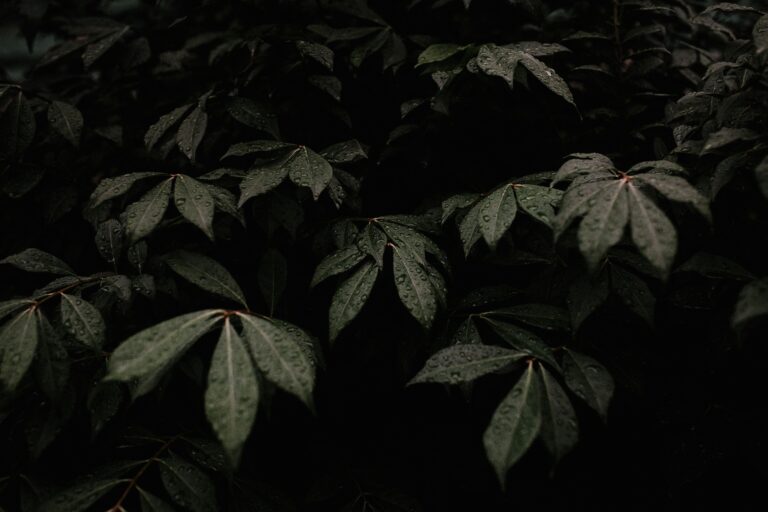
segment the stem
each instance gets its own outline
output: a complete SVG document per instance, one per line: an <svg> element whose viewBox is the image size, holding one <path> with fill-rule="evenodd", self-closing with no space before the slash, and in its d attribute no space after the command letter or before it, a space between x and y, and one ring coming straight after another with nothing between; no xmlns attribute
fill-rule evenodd
<svg viewBox="0 0 768 512"><path fill-rule="evenodd" d="M130 481L128 485L114 506L106 511L109 512L118 512L123 510L122 505L131 491L137 486L138 481L143 475L152 463L158 460L157 458L180 436L174 436L164 443L142 466Z"/></svg>

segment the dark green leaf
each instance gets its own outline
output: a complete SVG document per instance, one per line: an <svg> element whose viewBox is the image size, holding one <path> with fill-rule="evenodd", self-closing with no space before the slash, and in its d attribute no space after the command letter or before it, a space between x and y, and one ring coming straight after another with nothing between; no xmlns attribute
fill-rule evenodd
<svg viewBox="0 0 768 512"><path fill-rule="evenodd" d="M58 101L52 101L49 105L47 113L48 119L51 127L75 147L79 147L83 126L83 119L82 115L78 109L70 104Z"/></svg>
<svg viewBox="0 0 768 512"><path fill-rule="evenodd" d="M472 381L482 376L507 367L525 357L525 353L500 347L477 344L461 344L442 349L427 360L423 369L411 380L409 384L428 382L455 384Z"/></svg>
<svg viewBox="0 0 768 512"><path fill-rule="evenodd" d="M332 341L336 339L341 330L355 318L365 304L374 285L380 269L374 262L366 261L359 266L357 270L340 284L332 299L329 311L329 339Z"/></svg>
<svg viewBox="0 0 768 512"><path fill-rule="evenodd" d="M564 349L562 363L565 382L570 389L580 398L601 415L605 421L607 415L608 407L613 394L614 386L613 378L603 366L593 359L585 355L573 351L569 349Z"/></svg>
<svg viewBox="0 0 768 512"><path fill-rule="evenodd" d="M207 475L196 466L173 453L169 453L159 460L160 475L163 485L175 502L186 510L194 512L214 512L219 509L216 504L215 489L213 483Z"/></svg>
<svg viewBox="0 0 768 512"><path fill-rule="evenodd" d="M212 227L214 212L214 201L209 191L203 184L191 177L184 175L178 175L175 180L174 191L174 202L178 211L188 220L203 231L207 235L209 239L214 240L213 225Z"/></svg>
<svg viewBox="0 0 768 512"><path fill-rule="evenodd" d="M166 256L165 261L172 270L188 281L211 293L227 298L247 307L246 300L242 291L237 283L228 271L216 261L204 255L184 250L178 250Z"/></svg>
<svg viewBox="0 0 768 512"><path fill-rule="evenodd" d="M174 180L172 178L165 180L143 195L138 201L131 204L125 209L123 224L125 228L129 243L133 244L152 233L162 220L168 205L171 192L171 187Z"/></svg>
<svg viewBox="0 0 768 512"><path fill-rule="evenodd" d="M0 385L6 393L14 391L26 373L34 358L39 340L38 331L38 310L31 306L10 319L0 330Z"/></svg>
<svg viewBox="0 0 768 512"><path fill-rule="evenodd" d="M24 271L31 272L49 273L61 275L74 275L74 271L65 263L58 258L46 252L34 248L30 248L18 253L7 257L0 261L0 264L9 264Z"/></svg>
<svg viewBox="0 0 768 512"><path fill-rule="evenodd" d="M106 327L103 319L99 311L93 305L79 297L61 293L61 316L65 329L74 337L79 341L94 349L98 349L104 344Z"/></svg>

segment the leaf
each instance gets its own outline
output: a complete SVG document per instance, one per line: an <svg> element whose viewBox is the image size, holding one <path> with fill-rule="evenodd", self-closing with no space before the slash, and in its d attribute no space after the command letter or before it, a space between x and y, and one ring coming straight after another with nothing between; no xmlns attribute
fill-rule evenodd
<svg viewBox="0 0 768 512"><path fill-rule="evenodd" d="M79 297L76 297L65 293L61 293L61 300L60 307L62 321L66 330L79 341L92 348L98 349L104 344L106 327L103 319L98 309L88 302Z"/></svg>
<svg viewBox="0 0 768 512"><path fill-rule="evenodd" d="M522 52L490 44L488 45L483 45L478 52L476 59L478 68L483 71L486 75L491 76L499 77L505 80L511 89L513 88L515 72L517 65L521 58Z"/></svg>
<svg viewBox="0 0 768 512"><path fill-rule="evenodd" d="M512 389L497 407L489 424L484 433L483 440L487 458L495 470L501 486L505 488L505 477L507 472L522 456L528 449L539 432L542 420L541 413L541 403L538 379L535 377L532 364L529 364L528 368Z"/></svg>
<svg viewBox="0 0 768 512"><path fill-rule="evenodd" d="M760 17L753 27L752 35L757 54L761 54L768 49L768 14L767 14Z"/></svg>
<svg viewBox="0 0 768 512"><path fill-rule="evenodd" d="M634 243L651 264L658 269L666 276L673 262L677 246L677 234L675 228L664 213L649 199L638 191L636 187L629 187L629 203L631 213L630 220L632 239Z"/></svg>
<svg viewBox="0 0 768 512"><path fill-rule="evenodd" d="M38 509L41 512L84 512L87 510L103 496L119 484L128 481L127 479L107 478L95 479L89 478L58 493L47 499L41 503Z"/></svg>
<svg viewBox="0 0 768 512"><path fill-rule="evenodd" d="M551 350L547 344L536 335L525 329L518 327L511 323L500 321L483 316L479 316L490 325L500 338L511 346L547 363L556 368L560 368L554 358Z"/></svg>
<svg viewBox="0 0 768 512"><path fill-rule="evenodd" d="M398 246L393 246L393 269L395 284L401 301L416 320L421 324L424 329L429 329L434 319L437 309L437 302L434 290L424 269L411 253Z"/></svg>
<svg viewBox="0 0 768 512"><path fill-rule="evenodd" d="M263 153L269 153L291 149L295 149L297 145L278 141L260 139L251 141L237 143L230 146L227 151L220 159L221 160L231 157L238 157Z"/></svg>
<svg viewBox="0 0 768 512"><path fill-rule="evenodd" d="M374 262L366 261L360 265L355 272L341 283L333 296L329 311L329 340L334 341L342 329L348 325L357 315L365 304L374 285L380 269Z"/></svg>
<svg viewBox="0 0 768 512"><path fill-rule="evenodd" d="M297 150L293 152L286 163L289 178L297 185L307 187L311 189L314 199L317 200L322 192L329 184L333 175L333 170L331 166L324 158L305 146L299 146Z"/></svg>
<svg viewBox="0 0 768 512"><path fill-rule="evenodd" d="M38 343L38 319L39 313L36 308L31 307L18 314L6 323L0 331L0 385L5 393L10 393L14 391L26 373L35 355Z"/></svg>
<svg viewBox="0 0 768 512"><path fill-rule="evenodd" d="M355 163L368 158L367 153L355 138L350 140L334 144L321 151L320 155L331 164L338 164Z"/></svg>
<svg viewBox="0 0 768 512"><path fill-rule="evenodd" d="M645 174L638 176L634 179L640 182L651 186L668 199L676 202L687 203L694 207L704 217L711 220L711 214L708 200L686 180L682 178L674 176Z"/></svg>
<svg viewBox="0 0 768 512"><path fill-rule="evenodd" d="M107 34L99 39L95 42L88 45L83 53L82 58L85 67L88 68L92 65L121 39L128 31L130 27L125 26L120 29Z"/></svg>
<svg viewBox="0 0 768 512"><path fill-rule="evenodd" d="M471 250L475 243L480 239L481 235L480 227L479 223L482 201L478 201L474 206L472 206L459 223L459 232L465 256L468 257Z"/></svg>
<svg viewBox="0 0 768 512"><path fill-rule="evenodd" d="M267 319L241 313L237 313L242 322L244 335L256 364L267 379L282 389L296 396L312 410L313 400L312 394L315 380L315 370L314 363L306 350L300 345L301 341L295 337L287 330Z"/></svg>
<svg viewBox="0 0 768 512"><path fill-rule="evenodd" d="M600 363L589 357L566 348L563 352L562 366L565 383L575 394L601 415L604 421L607 416L608 408L614 389L613 379L606 369Z"/></svg>
<svg viewBox="0 0 768 512"><path fill-rule="evenodd" d="M58 258L46 252L33 248L28 248L21 252L7 257L0 261L0 264L9 264L21 270L29 272L50 273L60 275L75 275L74 271L65 263Z"/></svg>
<svg viewBox="0 0 768 512"><path fill-rule="evenodd" d="M568 296L568 303L571 320L572 329L574 333L578 331L584 321L590 316L603 304L607 301L609 293L609 284L605 273L600 272L597 276L592 276L585 274L578 277L570 286Z"/></svg>
<svg viewBox="0 0 768 512"><path fill-rule="evenodd" d="M226 106L227 111L234 119L243 124L277 137L279 133L276 117L267 109L261 105L247 98L239 97L235 97L230 99Z"/></svg>
<svg viewBox="0 0 768 512"><path fill-rule="evenodd" d="M206 113L199 104L182 122L177 133L176 141L178 146L182 152L190 161L194 163L197 149L205 134L207 126L208 118Z"/></svg>
<svg viewBox="0 0 768 512"><path fill-rule="evenodd" d="M203 184L213 199L214 203L215 209L225 213L233 217L239 221L241 225L245 226L245 220L242 212L238 209L236 196L233 193L226 189L209 183L203 183Z"/></svg>
<svg viewBox="0 0 768 512"><path fill-rule="evenodd" d="M145 146L150 152L157 143L168 131L172 127L192 108L193 104L186 104L160 117L157 122L149 127L144 137Z"/></svg>
<svg viewBox="0 0 768 512"><path fill-rule="evenodd" d="M245 296L237 283L230 273L221 265L213 259L198 253L184 250L178 250L166 256L165 263L176 273L191 283L209 292L237 302L247 308Z"/></svg>
<svg viewBox="0 0 768 512"><path fill-rule="evenodd" d="M102 258L109 263L116 264L120 257L123 249L124 231L120 222L114 219L110 219L99 224L95 237L95 241L97 249Z"/></svg>
<svg viewBox="0 0 768 512"><path fill-rule="evenodd" d="M525 353L495 346L476 344L467 345L463 344L448 347L441 350L428 359L424 367L407 385L429 382L449 384L455 384L472 381L484 375L498 371L526 357Z"/></svg>
<svg viewBox="0 0 768 512"><path fill-rule="evenodd" d="M35 117L29 102L25 97L21 89L18 89L10 104L4 112L0 111L0 158L4 157L15 160L19 159L33 141L36 129Z"/></svg>
<svg viewBox="0 0 768 512"><path fill-rule="evenodd" d="M421 52L418 57L415 67L417 67L437 62L443 61L464 50L467 47L449 43L432 44Z"/></svg>
<svg viewBox="0 0 768 512"><path fill-rule="evenodd" d="M515 218L517 211L517 201L513 183L508 183L493 192L484 198L478 203L480 208L478 220L480 230L485 240L491 248L495 248L504 233L508 230Z"/></svg>
<svg viewBox="0 0 768 512"><path fill-rule="evenodd" d="M575 412L567 395L560 385L544 366L539 366L539 375L541 380L542 404L541 438L545 446L553 456L556 462L573 449L578 439L578 425Z"/></svg>
<svg viewBox="0 0 768 512"><path fill-rule="evenodd" d="M261 291L271 311L273 311L285 291L288 276L287 263L285 259L281 253L275 249L269 248L264 254L260 262L258 272L258 283Z"/></svg>
<svg viewBox="0 0 768 512"><path fill-rule="evenodd" d="M366 258L366 254L360 251L356 245L351 245L337 251L325 257L318 265L311 280L310 287L314 287L326 279L333 276L347 271L351 269Z"/></svg>
<svg viewBox="0 0 768 512"><path fill-rule="evenodd" d="M520 59L520 63L543 84L551 91L564 99L575 107L576 105L570 89L566 83L556 72L541 61L526 53L520 52L522 55Z"/></svg>
<svg viewBox="0 0 768 512"><path fill-rule="evenodd" d="M264 194L280 185L288 175L289 169L286 164L290 156L281 161L251 169L240 184L241 195L237 206L240 207L249 199L256 196Z"/></svg>
<svg viewBox="0 0 768 512"><path fill-rule="evenodd" d="M82 115L78 109L70 104L54 100L49 105L47 113L48 119L51 127L75 147L79 147L83 126L83 119Z"/></svg>
<svg viewBox="0 0 768 512"><path fill-rule="evenodd" d="M610 270L612 288L616 293L622 302L632 311L645 321L649 326L653 327L654 323L656 300L647 284L642 280L633 274L622 269L616 265L612 265Z"/></svg>
<svg viewBox="0 0 768 512"><path fill-rule="evenodd" d="M249 354L243 341L227 317L212 357L204 399L206 415L235 468L238 464L242 447L249 435L256 416L259 399L259 390L257 377Z"/></svg>
<svg viewBox="0 0 768 512"><path fill-rule="evenodd" d="M743 329L745 325L757 318L768 315L768 278L763 278L754 281L746 285L741 289L732 318L732 325L737 329Z"/></svg>
<svg viewBox="0 0 768 512"><path fill-rule="evenodd" d="M563 181L569 181L579 176L589 174L602 174L607 173L609 178L612 177L612 173L615 169L612 161L604 155L597 153L578 153L569 155L570 159L565 162L557 171L552 181L553 186Z"/></svg>
<svg viewBox="0 0 768 512"><path fill-rule="evenodd" d="M174 512L175 509L164 501L140 487L137 487L140 497L141 512Z"/></svg>
<svg viewBox="0 0 768 512"><path fill-rule="evenodd" d="M177 209L186 219L199 228L207 235L210 240L214 240L214 234L213 230L214 204L213 198L208 190L203 184L191 177L184 175L178 175L175 180L174 191L174 202Z"/></svg>
<svg viewBox="0 0 768 512"><path fill-rule="evenodd" d="M357 240L358 249L362 252L371 256L377 264L379 268L383 268L384 264L384 256L387 245L387 238L380 228L376 226L373 222L368 222Z"/></svg>
<svg viewBox="0 0 768 512"><path fill-rule="evenodd" d="M152 380L159 377L189 349L195 342L212 328L221 318L222 310L209 309L175 317L152 326L135 334L120 344L110 357L108 365L108 373L104 380L129 381L133 379L147 379Z"/></svg>
<svg viewBox="0 0 768 512"><path fill-rule="evenodd" d="M477 344L481 343L481 337L472 316L468 316L458 327L454 333L451 342L454 344Z"/></svg>
<svg viewBox="0 0 768 512"><path fill-rule="evenodd" d="M159 465L161 480L168 493L178 505L193 512L215 512L218 508L216 504L214 485L208 476L196 466L173 453L169 453L159 460Z"/></svg>
<svg viewBox="0 0 768 512"><path fill-rule="evenodd" d="M768 198L768 155L761 160L761 162L755 167L754 171L755 177L758 184L759 189L764 197Z"/></svg>
<svg viewBox="0 0 768 512"><path fill-rule="evenodd" d="M675 270L675 272L692 272L713 279L751 280L755 277L752 273L737 263L727 258L720 256L703 252L698 252Z"/></svg>
<svg viewBox="0 0 768 512"><path fill-rule="evenodd" d="M35 303L30 299L13 299L0 302L0 320L12 313L25 306L30 306Z"/></svg>
<svg viewBox="0 0 768 512"><path fill-rule="evenodd" d="M505 317L510 317L532 326L548 330L555 330L566 331L570 328L567 313L561 308L545 304L540 304L532 303L530 304L522 304L494 310L487 313L488 314Z"/></svg>
<svg viewBox="0 0 768 512"><path fill-rule="evenodd" d="M588 265L592 270L596 269L609 249L621 240L629 215L629 203L624 180L617 180L604 187L594 198L594 203L579 225L578 236L579 248Z"/></svg>
<svg viewBox="0 0 768 512"><path fill-rule="evenodd" d="M152 233L162 220L168 205L173 179L171 178L163 181L150 190L137 201L129 205L124 212L124 219L123 223L128 238L129 244L133 244Z"/></svg>
<svg viewBox="0 0 768 512"><path fill-rule="evenodd" d="M329 48L327 46L307 41L296 41L296 46L302 57L308 57L315 61L330 71L333 71L334 52Z"/></svg>
<svg viewBox="0 0 768 512"><path fill-rule="evenodd" d="M479 196L473 193L464 193L452 196L444 200L441 205L442 214L441 219L441 223L444 224L458 209L462 209L467 207L474 203Z"/></svg>
<svg viewBox="0 0 768 512"><path fill-rule="evenodd" d="M555 216L555 207L562 201L563 194L560 190L536 185L517 185L515 189L515 194L519 208L533 218L551 228L553 227Z"/></svg>
<svg viewBox="0 0 768 512"><path fill-rule="evenodd" d="M111 178L106 178L100 181L90 198L90 208L96 208L106 201L122 195L128 192L134 183L141 180L153 177L160 178L169 175L157 172L140 172L138 173L132 173Z"/></svg>

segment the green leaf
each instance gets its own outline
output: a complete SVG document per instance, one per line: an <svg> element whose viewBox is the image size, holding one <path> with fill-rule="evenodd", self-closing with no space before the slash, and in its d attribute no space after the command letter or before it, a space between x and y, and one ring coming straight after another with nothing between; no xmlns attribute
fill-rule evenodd
<svg viewBox="0 0 768 512"><path fill-rule="evenodd" d="M593 276L586 274L580 276L570 285L568 296L568 303L573 333L577 332L584 321L590 316L603 304L607 301L609 293L609 285L606 273L601 272L597 276Z"/></svg>
<svg viewBox="0 0 768 512"><path fill-rule="evenodd" d="M221 265L213 259L198 253L184 250L178 250L166 256L165 263L176 273L191 283L209 292L237 302L247 308L247 304L244 294L231 274Z"/></svg>
<svg viewBox="0 0 768 512"><path fill-rule="evenodd" d="M711 214L707 198L700 193L685 179L676 176L643 174L635 177L634 179L642 183L647 184L655 189L668 199L676 202L687 203L692 206L706 218L711 220Z"/></svg>
<svg viewBox="0 0 768 512"><path fill-rule="evenodd" d="M284 293L288 277L287 262L281 253L275 249L269 248L264 254L260 261L258 271L258 281L259 287L271 311L273 311Z"/></svg>
<svg viewBox="0 0 768 512"><path fill-rule="evenodd" d="M170 196L173 179L166 179L150 190L137 201L129 205L124 212L124 220L123 222L130 245L149 235L161 222L167 208Z"/></svg>
<svg viewBox="0 0 768 512"><path fill-rule="evenodd" d="M544 85L551 91L564 99L575 107L576 106L571 91L566 83L556 72L541 61L526 53L519 52L523 54L520 58L520 63Z"/></svg>
<svg viewBox="0 0 768 512"><path fill-rule="evenodd" d="M477 344L481 343L481 337L472 316L470 316L463 321L458 327L454 333L451 342L454 344Z"/></svg>
<svg viewBox="0 0 768 512"><path fill-rule="evenodd" d="M492 327L499 337L511 346L547 363L556 368L559 368L550 348L543 340L534 334L527 330L510 323L496 320L483 316L479 316L484 320Z"/></svg>
<svg viewBox="0 0 768 512"><path fill-rule="evenodd" d="M333 71L334 52L329 48L327 46L312 42L306 41L296 41L296 46L302 57L308 57L315 61L330 71Z"/></svg>
<svg viewBox="0 0 768 512"><path fill-rule="evenodd" d="M563 234L576 218L580 217L586 214L591 206L595 204L600 193L604 192L606 188L613 186L613 183L607 183L603 181L582 184L569 187L564 196L558 213L554 220L554 229L557 239Z"/></svg>
<svg viewBox="0 0 768 512"><path fill-rule="evenodd" d="M437 309L437 298L426 271L410 252L399 246L393 246L393 269L395 284L401 301L412 315L425 329L429 329L434 319Z"/></svg>
<svg viewBox="0 0 768 512"><path fill-rule="evenodd" d="M460 237L464 251L465 257L468 257L472 248L481 236L480 226L479 224L482 201L478 201L464 216L459 223L459 231Z"/></svg>
<svg viewBox="0 0 768 512"><path fill-rule="evenodd" d="M737 263L725 257L703 252L698 252L675 270L675 272L692 272L711 279L727 279L739 281L746 280L751 280L755 278L753 274Z"/></svg>
<svg viewBox="0 0 768 512"><path fill-rule="evenodd" d="M380 269L374 262L367 261L359 266L357 270L340 284L332 299L329 311L329 341L334 341L342 329L354 319L365 304L374 285Z"/></svg>
<svg viewBox="0 0 768 512"><path fill-rule="evenodd" d="M415 67L417 67L436 62L443 61L464 50L467 47L449 43L432 44L419 54Z"/></svg>
<svg viewBox="0 0 768 512"><path fill-rule="evenodd" d="M501 47L491 44L481 46L476 58L478 68L483 71L486 75L498 77L506 81L510 88L514 88L514 78L517 65L521 58L522 52Z"/></svg>
<svg viewBox="0 0 768 512"><path fill-rule="evenodd" d="M178 175L175 180L174 191L174 202L177 209L186 219L199 228L212 240L214 239L213 225L212 227L214 213L214 202L213 198L206 187L201 183L193 178L185 175Z"/></svg>
<svg viewBox="0 0 768 512"><path fill-rule="evenodd" d="M312 394L315 381L315 368L313 359L302 345L301 339L295 336L286 328L267 319L247 314L238 313L243 325L243 333L255 362L266 378L282 389L296 396L312 410L313 400Z"/></svg>
<svg viewBox="0 0 768 512"><path fill-rule="evenodd" d="M60 307L62 321L66 330L79 341L94 349L98 349L104 344L106 327L103 319L99 311L93 305L79 297L76 297L62 292Z"/></svg>
<svg viewBox="0 0 768 512"><path fill-rule="evenodd" d="M333 176L333 170L330 164L324 158L305 146L300 146L291 155L286 163L289 178L297 185L307 187L312 191L313 197L316 201L322 192L329 184Z"/></svg>
<svg viewBox="0 0 768 512"><path fill-rule="evenodd" d="M583 400L592 408L599 413L604 421L607 416L608 408L614 389L613 379L604 366L587 356L568 349L564 349L562 362L564 379L566 384L579 398Z"/></svg>
<svg viewBox="0 0 768 512"><path fill-rule="evenodd" d="M83 126L83 119L82 115L78 109L70 104L54 100L49 105L47 112L48 120L52 128L74 146L79 147Z"/></svg>
<svg viewBox="0 0 768 512"><path fill-rule="evenodd" d="M768 278L764 278L754 281L743 287L739 295L733 315L732 320L732 325L738 329L743 329L748 323L757 318L768 315Z"/></svg>
<svg viewBox="0 0 768 512"><path fill-rule="evenodd" d="M592 270L596 269L609 249L621 240L629 215L629 203L624 180L616 180L601 190L594 198L594 203L581 221L578 232L579 248L588 265Z"/></svg>
<svg viewBox="0 0 768 512"><path fill-rule="evenodd" d="M540 304L533 303L529 304L522 304L494 310L487 313L497 316L507 317L511 317L529 325L543 329L565 331L569 330L569 320L566 312L561 308L545 304Z"/></svg>
<svg viewBox="0 0 768 512"><path fill-rule="evenodd" d="M600 174L607 173L608 177L612 177L612 173L615 169L612 161L604 155L597 153L577 153L569 155L569 160L568 160L560 167L552 181L552 185L565 181L569 181L579 176L587 174Z"/></svg>
<svg viewBox="0 0 768 512"><path fill-rule="evenodd" d="M187 510L194 512L214 512L218 509L215 496L215 487L209 477L196 466L173 453L169 453L159 460L159 465L161 480L168 493L178 505Z"/></svg>
<svg viewBox="0 0 768 512"><path fill-rule="evenodd" d="M175 512L174 508L161 499L140 487L136 487L140 495L140 500L141 512Z"/></svg>
<svg viewBox="0 0 768 512"><path fill-rule="evenodd" d="M480 210L478 220L480 230L486 242L491 248L495 248L502 235L507 231L514 221L517 211L517 200L515 194L515 184L509 183L504 185L482 199L479 203Z"/></svg>
<svg viewBox="0 0 768 512"><path fill-rule="evenodd" d="M755 24L753 28L752 35L757 54L761 54L768 49L768 15L763 15Z"/></svg>
<svg viewBox="0 0 768 512"><path fill-rule="evenodd" d="M19 253L7 257L0 261L0 264L9 264L21 270L29 272L50 273L60 275L75 275L74 271L65 263L58 258L48 253L35 248L28 248Z"/></svg>
<svg viewBox="0 0 768 512"><path fill-rule="evenodd" d="M331 164L339 164L354 163L368 158L366 151L355 138L350 140L334 144L321 151L320 155Z"/></svg>
<svg viewBox="0 0 768 512"><path fill-rule="evenodd" d="M310 287L313 287L328 278L342 273L351 269L366 258L366 254L360 251L356 245L352 245L343 248L325 257L318 265L311 280Z"/></svg>
<svg viewBox="0 0 768 512"><path fill-rule="evenodd" d="M190 161L195 162L196 151L204 136L207 128L208 117L206 113L199 104L182 122L177 133L176 139L178 146L182 152Z"/></svg>
<svg viewBox="0 0 768 512"><path fill-rule="evenodd" d="M108 479L96 479L90 478L86 480L68 488L62 492L56 494L43 502L38 509L41 512L85 512L103 496L120 483L128 482L128 479L106 478Z"/></svg>
<svg viewBox="0 0 768 512"><path fill-rule="evenodd" d="M423 369L410 381L409 385L418 383L431 382L450 384L455 384L472 381L484 375L498 371L526 357L525 353L495 346L476 344L467 345L463 344L448 347L441 350L428 359Z"/></svg>
<svg viewBox="0 0 768 512"><path fill-rule="evenodd" d="M238 209L236 196L228 190L212 184L205 183L203 184L213 199L215 208L216 209L233 217L239 221L241 225L245 226L245 221L243 213Z"/></svg>
<svg viewBox="0 0 768 512"><path fill-rule="evenodd" d="M673 262L677 247L677 234L675 228L665 214L648 198L635 187L629 186L629 194L630 220L632 239L634 243L651 264L658 269L666 276Z"/></svg>
<svg viewBox="0 0 768 512"><path fill-rule="evenodd" d="M95 237L95 241L97 249L102 258L109 263L116 264L122 254L124 237L124 231L120 222L114 219L110 219L99 224Z"/></svg>
<svg viewBox="0 0 768 512"><path fill-rule="evenodd" d="M531 445L538 434L542 423L540 393L538 380L534 374L533 365L529 364L528 368L512 389L497 407L483 437L486 455L495 470L502 487L505 488L505 479L507 471L518 461Z"/></svg>
<svg viewBox="0 0 768 512"><path fill-rule="evenodd" d="M542 412L541 437L545 446L553 456L556 462L573 449L578 439L578 425L574 409L565 391L543 365L538 368L541 381L542 401Z"/></svg>
<svg viewBox="0 0 768 512"><path fill-rule="evenodd" d="M281 184L288 175L289 169L286 162L292 157L288 156L279 161L273 162L269 164L252 169L248 173L240 184L241 195L237 206L240 207L250 198L267 193Z"/></svg>
<svg viewBox="0 0 768 512"><path fill-rule="evenodd" d="M128 31L130 27L124 26L121 28L113 31L100 38L95 42L88 45L82 55L82 58L85 68L89 68L93 64L119 41Z"/></svg>
<svg viewBox="0 0 768 512"><path fill-rule="evenodd" d="M228 455L234 467L238 466L242 447L249 435L256 416L259 399L258 380L249 354L243 341L227 317L212 357L205 394L205 409L207 417Z"/></svg>
<svg viewBox="0 0 768 512"><path fill-rule="evenodd" d="M369 255L374 259L379 268L383 268L384 264L384 256L387 245L387 238L380 228L376 226L373 222L369 222L362 231L357 241L357 245L360 251Z"/></svg>
<svg viewBox="0 0 768 512"><path fill-rule="evenodd" d="M0 385L5 393L9 393L14 391L30 366L35 355L38 343L38 319L39 313L36 308L31 307L18 314L6 323L0 331Z"/></svg>
<svg viewBox="0 0 768 512"><path fill-rule="evenodd" d="M228 113L237 121L245 125L259 130L277 137L279 133L276 117L264 107L253 101L247 98L239 97L234 97L229 100L226 107Z"/></svg>
<svg viewBox="0 0 768 512"><path fill-rule="evenodd" d="M12 313L25 306L31 306L35 302L30 299L13 299L0 302L0 320Z"/></svg>
<svg viewBox="0 0 768 512"><path fill-rule="evenodd" d="M159 178L168 176L167 174L156 172L139 172L119 176L112 178L106 178L100 181L90 198L90 208L96 208L106 201L122 195L128 192L134 183L141 180L154 177Z"/></svg>
<svg viewBox="0 0 768 512"><path fill-rule="evenodd" d="M479 195L474 193L465 193L452 196L444 200L441 205L441 209L442 213L441 218L441 223L444 224L458 209L462 209L468 207L476 201Z"/></svg>
<svg viewBox="0 0 768 512"><path fill-rule="evenodd" d="M234 144L230 146L225 154L221 157L221 161L229 157L239 157L254 154L269 153L291 149L295 149L297 145L278 141L258 139L258 140L248 141Z"/></svg>
<svg viewBox="0 0 768 512"><path fill-rule="evenodd" d="M133 335L119 345L109 358L107 380L129 381L133 379L153 380L161 375L187 351L196 341L210 330L221 318L222 310L209 309L179 316L162 322Z"/></svg>
<svg viewBox="0 0 768 512"><path fill-rule="evenodd" d="M4 112L0 112L0 160L4 157L15 160L19 159L33 141L36 128L35 117L29 102L25 97L21 89L18 89L10 104L5 108Z"/></svg>
<svg viewBox="0 0 768 512"><path fill-rule="evenodd" d="M564 194L559 190L547 187L532 185L517 185L515 189L515 195L520 209L533 218L551 228L554 224L555 214L555 207L559 205Z"/></svg>
<svg viewBox="0 0 768 512"><path fill-rule="evenodd" d="M172 127L192 108L193 104L188 104L177 108L170 112L160 117L157 122L150 126L147 131L144 138L145 145L148 151L151 151L153 148L168 131Z"/></svg>
<svg viewBox="0 0 768 512"><path fill-rule="evenodd" d="M628 308L645 321L649 326L653 327L654 321L656 300L649 287L644 281L633 274L624 270L616 265L612 265L610 270L611 280L611 288L625 305Z"/></svg>

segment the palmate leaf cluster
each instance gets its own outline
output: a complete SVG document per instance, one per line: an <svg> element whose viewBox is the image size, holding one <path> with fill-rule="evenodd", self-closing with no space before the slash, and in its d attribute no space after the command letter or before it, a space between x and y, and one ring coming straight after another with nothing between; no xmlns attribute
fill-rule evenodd
<svg viewBox="0 0 768 512"><path fill-rule="evenodd" d="M484 510L541 507L540 495L551 495L553 508L581 510L582 500L603 496L596 509L625 509L640 484L650 507L662 508L669 496L716 491L707 478L748 466L718 432L733 428L748 441L765 404L740 400L766 361L760 348L768 312L768 254L759 238L768 226L768 6L752 3L614 0L607 2L420 0L399 3L374 0L192 2L19 1L0 8L11 27L7 46L20 49L15 60L0 60L0 362L0 511L179 510L446 510L455 505ZM630 483L622 453L665 481Z"/></svg>

